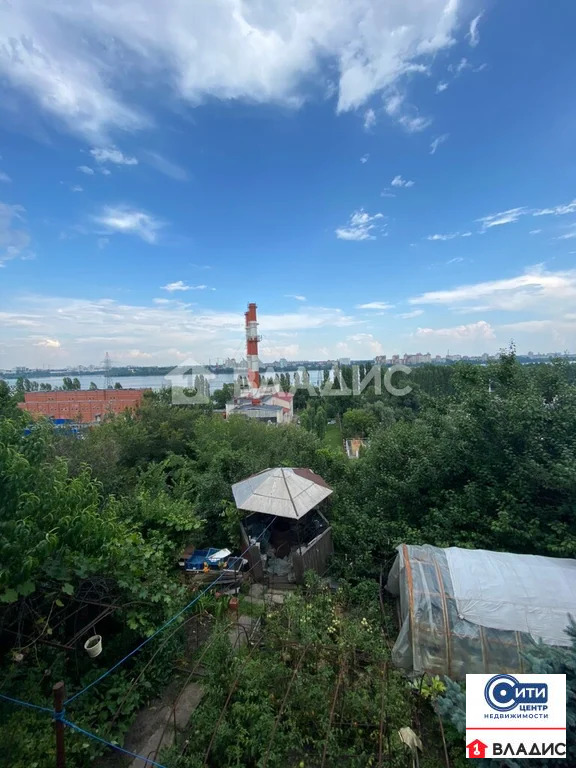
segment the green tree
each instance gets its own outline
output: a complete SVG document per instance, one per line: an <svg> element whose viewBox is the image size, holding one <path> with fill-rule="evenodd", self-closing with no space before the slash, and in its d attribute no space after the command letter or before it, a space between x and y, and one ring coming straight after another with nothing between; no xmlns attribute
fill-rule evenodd
<svg viewBox="0 0 576 768"><path fill-rule="evenodd" d="M376 418L373 412L366 409L355 408L347 411L343 414L342 421L342 430L343 436L347 438L356 437L363 438L368 436L374 428L376 424Z"/></svg>
<svg viewBox="0 0 576 768"><path fill-rule="evenodd" d="M316 411L314 423L315 431L319 439L322 440L326 434L327 418L326 411L321 405Z"/></svg>
<svg viewBox="0 0 576 768"><path fill-rule="evenodd" d="M225 409L227 403L232 401L234 394L234 385L230 383L223 384L221 389L215 390L212 395L212 400L216 409Z"/></svg>
<svg viewBox="0 0 576 768"><path fill-rule="evenodd" d="M98 389L98 387L96 383L92 381L91 381L89 385L89 390L93 391Z"/></svg>
<svg viewBox="0 0 576 768"><path fill-rule="evenodd" d="M120 382L115 382L114 387L115 390L120 390L124 388Z"/></svg>

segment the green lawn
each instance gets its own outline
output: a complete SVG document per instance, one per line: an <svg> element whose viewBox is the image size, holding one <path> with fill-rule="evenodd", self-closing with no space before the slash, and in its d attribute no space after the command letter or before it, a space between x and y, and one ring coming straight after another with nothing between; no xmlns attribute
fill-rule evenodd
<svg viewBox="0 0 576 768"><path fill-rule="evenodd" d="M341 431L337 423L332 425L328 424L326 428L326 431L324 439L324 443L331 448L339 450L343 450L342 438Z"/></svg>

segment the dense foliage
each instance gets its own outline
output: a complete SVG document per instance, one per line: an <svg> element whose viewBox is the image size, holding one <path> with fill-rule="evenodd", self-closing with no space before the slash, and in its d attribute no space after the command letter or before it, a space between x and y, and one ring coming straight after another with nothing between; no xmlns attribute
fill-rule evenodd
<svg viewBox="0 0 576 768"><path fill-rule="evenodd" d="M17 405L28 389L24 380L13 391L0 380L0 690L48 706L52 683L63 678L70 690L78 690L134 647L191 598L174 565L183 545L238 547L238 513L232 503L231 484L270 466L306 466L321 474L334 488L329 514L336 550L330 574L350 584L375 585L401 542L470 547L573 557L576 555L576 392L573 366L563 363L521 366L512 352L490 365L423 366L410 374L396 374L394 385L412 390L401 397L391 394L373 379L361 386L368 371L343 368L332 377L327 370L323 389L284 373L277 379L283 389L294 388L298 424L271 426L236 417L225 421L213 408L222 408L234 395L229 385L214 393L211 405L172 406L168 392L148 395L137 413L126 413L78 434L40 422L30 425ZM266 735L278 717L278 698L297 661L291 650L286 658L277 643L290 637L301 645L313 645L318 661L323 653L318 646L335 644L337 662L327 655L322 665L307 656L278 728L278 738L268 765L290 765L293 754L321 756L325 742L326 765L341 752L365 766L374 752L373 723L378 719L378 672L388 658L376 593L367 586L368 600L350 587L337 597L322 592L295 597L267 620L266 642L258 654L232 663L225 642L216 645L207 665L209 693L193 719L198 750L169 764L192 768L210 739L210 726L238 664L245 664L235 700L214 740L213 765L254 765L254 754L266 748ZM183 640L179 631L163 646L163 637L77 701L69 713L80 725L120 740L134 713L150 697L155 683L169 675ZM0 738L9 748L11 768L47 768L53 764L50 718L0 705ZM61 647L101 610L86 604L77 615L73 612L87 595L95 595L116 609L96 628L105 634L105 652L94 662L85 657L77 640L72 650ZM335 728L326 740L332 692L343 664L348 694L341 701L352 723L363 718L372 725L364 732ZM413 693L395 672L389 702L391 730L414 724ZM99 751L94 743L71 737L70 766L84 766ZM369 447L358 460L349 462L341 449L341 436L369 438ZM573 658L559 651L539 660L573 675ZM348 662L354 649L369 649L371 677ZM429 731L427 747L434 756L438 749L438 728ZM394 735L398 765L407 763ZM448 731L457 752L462 748L455 731ZM312 731L304 729L304 719L316 719ZM135 688L135 676L146 669Z"/></svg>

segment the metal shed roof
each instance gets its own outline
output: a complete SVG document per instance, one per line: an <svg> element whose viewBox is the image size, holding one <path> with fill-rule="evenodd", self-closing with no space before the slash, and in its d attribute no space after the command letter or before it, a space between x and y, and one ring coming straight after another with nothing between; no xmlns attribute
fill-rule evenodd
<svg viewBox="0 0 576 768"><path fill-rule="evenodd" d="M274 468L265 470L233 485L232 490L237 507L242 510L262 513L294 519L299 519L331 494L332 490L320 476L306 468Z"/></svg>

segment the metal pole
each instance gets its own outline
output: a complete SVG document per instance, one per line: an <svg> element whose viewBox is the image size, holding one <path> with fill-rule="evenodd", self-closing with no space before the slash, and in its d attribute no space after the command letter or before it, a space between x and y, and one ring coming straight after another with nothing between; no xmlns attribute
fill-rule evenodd
<svg viewBox="0 0 576 768"><path fill-rule="evenodd" d="M64 724L61 719L57 718L55 720L56 748L56 768L65 768L65 751L64 728ZM53 694L54 710L57 715L62 713L64 708L65 692L65 687L63 682L58 682L53 687Z"/></svg>

